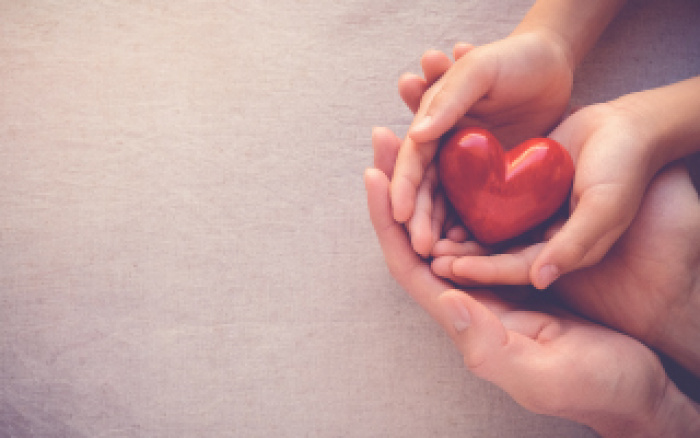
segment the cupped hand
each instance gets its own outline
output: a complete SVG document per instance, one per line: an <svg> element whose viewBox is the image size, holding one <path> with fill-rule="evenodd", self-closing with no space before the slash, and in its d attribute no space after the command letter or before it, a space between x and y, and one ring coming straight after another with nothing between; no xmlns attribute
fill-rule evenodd
<svg viewBox="0 0 700 438"><path fill-rule="evenodd" d="M624 98L614 102L589 106L573 114L552 132L551 137L569 148L576 168L570 207L571 215L561 229L548 240L534 259L529 275L532 282L537 288L545 288L560 275L599 262L616 241L627 229L637 213L646 189L657 170L652 163L652 135L634 109L623 104Z"/></svg>
<svg viewBox="0 0 700 438"><path fill-rule="evenodd" d="M407 77L412 89L402 93L410 108L417 111L408 135L401 145L391 183L392 216L400 223L406 223L417 211L417 193L437 151L439 138L451 128L464 125L484 127L492 131L507 148L528 138L545 135L559 120L567 107L571 91L573 67L565 51L560 44L543 33L530 32L510 36L494 43L471 49L462 45L462 55L451 65L442 60L426 70L426 56L422 62L426 76L423 85L410 76L402 78L404 88ZM416 227L421 238L412 238L417 253L425 254L430 242L430 228L425 225ZM417 95L422 96L419 105L415 104Z"/></svg>
<svg viewBox="0 0 700 438"><path fill-rule="evenodd" d="M510 302L486 290L461 291L453 289L451 284L435 275L428 264L412 250L405 227L393 219L389 191L389 179L394 169L391 157L399 148L399 139L386 129L375 129L373 137L375 168L366 171L365 180L370 216L390 271L399 283L451 336L460 350L469 369L477 375L498 385L526 408L539 413L559 416L587 424L604 434L631 433L637 426L647 431L656 423L661 399L672 393L677 395L678 391L668 379L657 357L646 347L632 338L585 320L536 300Z"/></svg>
<svg viewBox="0 0 700 438"><path fill-rule="evenodd" d="M569 218L556 232L551 232L549 239L517 251L485 258L465 258L442 260L436 263L441 275L451 275L487 283L524 284L531 283L543 290L563 274L598 263L627 229L635 217L645 192L655 172L650 154L652 141L647 129L631 109L615 102L590 106L575 112L553 131L551 137L570 149L576 168ZM448 244L439 244L435 249L437 254L453 256Z"/></svg>
<svg viewBox="0 0 700 438"><path fill-rule="evenodd" d="M661 172L651 183L637 215L627 231L598 264L563 276L552 287L568 305L587 316L629 334L666 353L700 377L699 334L695 316L700 309L700 285L698 281L700 270L700 204L696 190L684 165L675 164Z"/></svg>
<svg viewBox="0 0 700 438"><path fill-rule="evenodd" d="M667 354L700 376L700 359L697 354L688 355L688 351L697 351L698 334L684 332L683 326L694 331L693 314L700 310L700 287L697 279L700 268L700 205L698 195L685 166L677 163L665 169L652 180L636 216L627 230L598 264L562 276L551 287L575 311L630 335ZM476 244L472 242L456 242L445 239L435 246L436 257L432 264L435 273L457 283L504 283L517 284L528 282L528 272L544 243L494 255L474 255ZM668 338L681 334L685 342ZM680 349L678 343L687 345Z"/></svg>
<svg viewBox="0 0 700 438"><path fill-rule="evenodd" d="M414 212L406 223L413 249L423 257L429 256L434 244L442 237L445 230L455 227L459 222L455 215L450 215L449 206L439 183L435 162L431 162L425 170L421 181L415 195ZM424 76L406 73L399 78L398 92L410 110L415 113L419 109L422 96L452 66L452 62L448 56L442 52L435 50L430 50L425 52L421 59L421 65ZM458 43L454 46L453 53L454 59L458 60L474 48L471 44ZM466 236L463 227L461 233L452 232L450 237ZM409 138L405 142L412 142Z"/></svg>

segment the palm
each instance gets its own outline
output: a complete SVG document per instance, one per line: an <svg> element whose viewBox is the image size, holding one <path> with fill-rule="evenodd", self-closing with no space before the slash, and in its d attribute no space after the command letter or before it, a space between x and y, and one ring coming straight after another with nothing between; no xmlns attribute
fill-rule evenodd
<svg viewBox="0 0 700 438"><path fill-rule="evenodd" d="M677 167L666 171L655 180L650 187L638 214L628 230L599 264L568 274L555 283L555 288L569 305L580 312L645 341L652 342L667 323L674 309L684 306L689 299L689 293L700 256L700 209L697 202L697 195L684 167Z"/></svg>
<svg viewBox="0 0 700 438"><path fill-rule="evenodd" d="M392 218L388 194L389 180L399 141L394 135L384 131L373 137L376 169L365 174L370 215L391 273L413 298L423 307L453 336L465 358L465 363L479 376L495 383L511 394L516 401L531 410L583 422L601 430L608 425L597 421L596 414L604 412L601 418L614 422L638 412L651 413L654 404L667 384L667 379L657 358L650 350L634 339L542 303L531 302L517 304L503 300L499 295L486 291L465 293L450 289L451 285L432 273L428 264L411 249L405 229ZM465 334L457 333L448 312L450 301L461 301L468 309L472 322Z"/></svg>
<svg viewBox="0 0 700 438"><path fill-rule="evenodd" d="M521 359L541 362L538 367L526 368L516 375L504 387L516 401L534 412L557 415L584 423L588 423L586 415L604 407L609 415L623 418L631 412L651 412L667 381L661 363L653 352L634 339L599 325L578 318L555 309L553 314L548 313L518 310L498 315L504 322L512 324L508 338L525 337L524 344L533 344L531 356ZM489 379L489 370L478 369L476 373ZM541 382L537 391L532 390L532 382Z"/></svg>

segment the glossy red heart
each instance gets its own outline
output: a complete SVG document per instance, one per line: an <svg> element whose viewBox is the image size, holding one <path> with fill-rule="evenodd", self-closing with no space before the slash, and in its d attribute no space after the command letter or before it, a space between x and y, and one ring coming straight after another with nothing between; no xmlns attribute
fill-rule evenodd
<svg viewBox="0 0 700 438"><path fill-rule="evenodd" d="M553 215L567 198L573 182L574 165L568 152L556 141L546 138L535 138L526 141L506 153L497 139L488 131L478 128L465 128L451 135L440 148L438 168L440 180L448 198L465 225L479 242L486 244L494 244L517 236L541 223Z"/></svg>

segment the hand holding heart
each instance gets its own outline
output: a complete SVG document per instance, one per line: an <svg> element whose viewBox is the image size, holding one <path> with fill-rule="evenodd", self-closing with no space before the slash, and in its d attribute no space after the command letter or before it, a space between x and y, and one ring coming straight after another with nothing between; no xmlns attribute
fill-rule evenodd
<svg viewBox="0 0 700 438"><path fill-rule="evenodd" d="M466 45L456 45L454 65L445 55L435 51L427 52L421 61L425 78L407 74L401 77L398 90L410 108L417 112L408 137L404 139L396 163L391 185L392 210L396 220L407 225L411 233L412 246L417 253L427 256L439 235L435 235L441 214L439 201L435 212L432 205L441 198L437 195L435 180L430 173L440 137L454 126L479 126L490 130L507 148L532 137L543 136L559 121L568 104L573 78L572 67L560 40L551 38L551 34L546 32L530 32L507 37L497 42L476 48Z"/></svg>
<svg viewBox="0 0 700 438"><path fill-rule="evenodd" d="M646 346L632 338L554 307L544 301L549 295L535 293L528 302L515 303L487 290L470 290L466 293L452 288L451 284L436 276L411 248L405 228L393 219L389 197L389 178L394 168L392 157L399 149L399 140L388 129L376 128L372 137L375 153L375 168L364 173L370 216L390 272L411 297L425 309L450 335L464 357L465 363L474 374L492 382L508 392L518 403L535 412L567 418L584 423L605 434L620 433L619 426L623 424L628 435L657 433L660 437L666 429L655 430L655 425L666 424L658 413L672 410L674 414L692 405L668 379L656 355ZM581 352L585 352L585 360L580 360Z"/></svg>
<svg viewBox="0 0 700 438"><path fill-rule="evenodd" d="M627 228L635 216L646 188L655 171L648 166L648 140L629 112L611 104L600 104L580 110L568 118L550 136L569 147L577 165L571 200L571 215L561 229L549 233L551 240L506 253L488 257L465 255L461 257L456 246L445 242L438 242L432 253L437 257L433 265L441 276L484 283L519 284L531 283L540 288L548 287L560 274L598 263Z"/></svg>
<svg viewBox="0 0 700 438"><path fill-rule="evenodd" d="M624 103L624 98L621 103L617 101L584 108L569 117L550 134L551 138L568 148L576 167L570 207L571 217L558 232L550 231L551 240L501 254L485 257L487 250L472 244L466 247L459 242L437 242L440 234L444 234L449 223L435 165L427 165L425 175L418 187L415 202L415 211L407 225L414 248L421 247L420 254L438 256L433 264L440 275L466 283L478 282L490 284L532 284L541 288L547 287L560 275L579 268L592 265L600 260L629 225L637 210L645 189L658 167L650 166L651 140L644 125ZM412 76L404 76L399 84L399 91L410 108L416 108L418 93L440 77L440 72L450 67L448 58L432 53L424 58L423 67L426 74L425 80ZM400 159L406 145L404 141L396 163L396 173L400 172ZM396 198L392 196L394 212L401 207L395 204Z"/></svg>

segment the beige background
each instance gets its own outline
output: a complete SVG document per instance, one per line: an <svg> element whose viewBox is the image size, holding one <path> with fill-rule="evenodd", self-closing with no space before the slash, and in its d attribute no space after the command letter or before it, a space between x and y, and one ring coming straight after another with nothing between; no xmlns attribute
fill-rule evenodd
<svg viewBox="0 0 700 438"><path fill-rule="evenodd" d="M0 0L0 436L20 437L272 437L593 437L593 432L567 421L533 415L518 407L497 388L468 374L448 338L390 279L367 217L361 173L371 163L370 130L373 125L388 125L403 135L411 119L396 93L396 78L406 70L418 71L420 53L429 48L448 50L458 40L481 44L507 35L529 7L530 1L349 0L342 2L296 0L146 1ZM700 3L695 0L650 1L632 0L579 71L573 100L580 105L700 74Z"/></svg>

